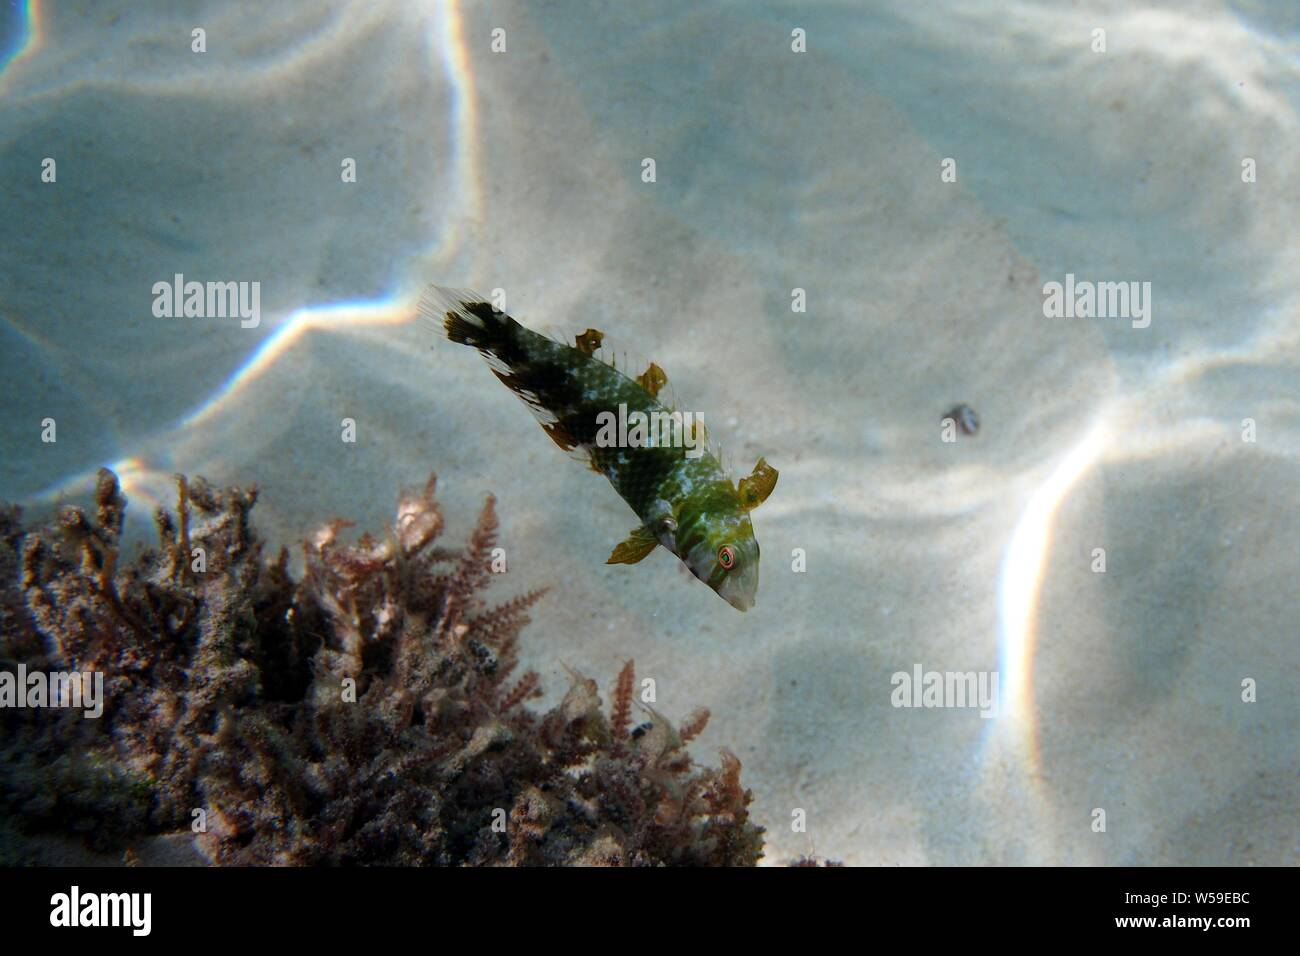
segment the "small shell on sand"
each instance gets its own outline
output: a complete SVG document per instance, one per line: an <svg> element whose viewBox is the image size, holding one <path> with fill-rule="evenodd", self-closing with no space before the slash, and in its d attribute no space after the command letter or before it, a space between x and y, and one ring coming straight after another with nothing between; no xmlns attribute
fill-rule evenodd
<svg viewBox="0 0 1300 956"><path fill-rule="evenodd" d="M973 435L978 432L980 425L979 417L975 410L965 403L959 403L943 416L944 421L949 418L954 420L965 435Z"/></svg>

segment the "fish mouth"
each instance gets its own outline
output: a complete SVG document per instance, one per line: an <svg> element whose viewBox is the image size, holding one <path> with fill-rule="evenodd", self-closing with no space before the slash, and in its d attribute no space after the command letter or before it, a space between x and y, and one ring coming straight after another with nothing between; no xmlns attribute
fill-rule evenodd
<svg viewBox="0 0 1300 956"><path fill-rule="evenodd" d="M757 587L757 574L753 572L725 578L716 588L718 595L739 611L744 612L754 606Z"/></svg>
<svg viewBox="0 0 1300 956"><path fill-rule="evenodd" d="M754 605L753 599L741 594L734 594L730 595L723 595L725 600L739 611L744 612Z"/></svg>

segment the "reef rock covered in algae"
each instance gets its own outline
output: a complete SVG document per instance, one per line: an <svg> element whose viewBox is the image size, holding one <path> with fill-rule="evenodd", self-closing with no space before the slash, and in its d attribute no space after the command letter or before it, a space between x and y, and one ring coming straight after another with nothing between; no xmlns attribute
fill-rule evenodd
<svg viewBox="0 0 1300 956"><path fill-rule="evenodd" d="M190 832L204 857L217 864L461 864L748 865L761 856L761 830L749 821L738 759L724 750L718 769L696 767L684 747L706 724L703 710L677 728L658 713L632 729L632 662L621 671L606 715L595 682L575 672L564 700L544 715L524 706L541 692L535 671L516 677L516 645L539 591L488 608L483 598L498 524L490 497L465 548L451 551L437 544L444 522L429 485L402 497L394 527L382 538L339 539L346 522L332 522L305 544L305 573L295 583L284 551L268 562L249 520L257 493L180 479L177 513L157 512L159 545L122 567L119 544L126 504L113 473L101 471L92 514L68 506L50 528L24 533L17 509L0 509L0 670L102 672L105 706L99 720L60 709L0 709L0 801L7 862L23 860L23 840L40 833L79 834L96 850L125 850L152 834Z"/></svg>

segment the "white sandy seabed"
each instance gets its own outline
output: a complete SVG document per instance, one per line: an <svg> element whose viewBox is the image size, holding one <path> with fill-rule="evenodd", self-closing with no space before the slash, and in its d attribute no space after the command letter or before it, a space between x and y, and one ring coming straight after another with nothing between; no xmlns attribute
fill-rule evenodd
<svg viewBox="0 0 1300 956"><path fill-rule="evenodd" d="M100 3L90 15L41 8L27 46L0 78L0 167L6 185L0 294L4 403L0 494L36 509L83 494L96 466L115 464L141 517L167 497L173 471L262 486L259 525L271 540L292 542L335 514L381 528L399 491L437 470L454 537L467 533L485 493L497 494L510 566L501 597L551 583L523 645L554 697L566 686L561 660L609 684L625 657L657 682L658 709L674 717L707 705L714 718L694 753L706 761L723 745L739 754L774 861L812 852L854 863L1298 863L1297 666L1300 553L1300 192L1300 40L1287 4L1133 3L685 4L506 3L366 3L206 6L200 16ZM471 352L436 340L413 310L426 281L507 291L509 310L535 328L595 328L666 369L685 408L700 412L743 472L762 454L782 471L776 494L754 515L765 558L757 607L741 616L659 552L632 569L602 563L634 519L603 479L566 460ZM194 280L260 280L262 323L153 317L151 285L178 272ZM1002 712L892 707L892 674L924 670L998 672ZM1152 322L1043 316L1044 282L1150 281ZM943 443L938 420L959 400L978 410L981 432ZM58 158L57 186L37 182L42 157ZM37 440L45 416L59 422L55 446ZM339 441L341 418L359 423L355 446ZM342 158L357 159L358 182L340 183ZM190 52L193 27L206 29L208 53ZM807 53L791 51L792 29L806 30ZM791 312L793 288L806 290L807 312ZM957 182L941 182L943 159L955 159ZM492 29L505 29L506 52L492 53Z"/></svg>

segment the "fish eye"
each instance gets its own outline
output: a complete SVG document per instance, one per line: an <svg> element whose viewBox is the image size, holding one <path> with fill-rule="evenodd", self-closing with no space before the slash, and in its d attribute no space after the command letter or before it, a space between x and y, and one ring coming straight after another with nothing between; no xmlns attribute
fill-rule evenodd
<svg viewBox="0 0 1300 956"><path fill-rule="evenodd" d="M723 545L718 552L718 560L723 568L729 570L734 566L736 556L735 549L730 545Z"/></svg>

